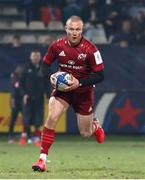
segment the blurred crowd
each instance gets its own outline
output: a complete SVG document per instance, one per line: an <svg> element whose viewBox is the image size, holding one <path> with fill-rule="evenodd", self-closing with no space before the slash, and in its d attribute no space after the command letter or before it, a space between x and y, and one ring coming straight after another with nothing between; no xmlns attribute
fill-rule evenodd
<svg viewBox="0 0 145 180"><path fill-rule="evenodd" d="M90 29L92 30L96 29L97 26L101 24L108 42L122 47L127 47L134 44L141 45L145 44L144 38L145 40L145 0L133 0L129 1L123 0L59 0L61 1L53 0L19 0L18 6L19 10L23 10L25 13L25 19L28 26L31 20L39 20L43 21L44 25L47 26L50 21L60 21L64 24L67 18L72 15L76 15L81 16L84 21L86 25L86 30Z"/></svg>
<svg viewBox="0 0 145 180"><path fill-rule="evenodd" d="M52 21L61 21L65 26L66 19L73 15L80 16L83 20L85 24L85 35L92 41L97 40L93 43L96 43L97 41L103 34L98 35L98 30L100 27L100 32L104 32L107 42L114 45L125 48L129 46L140 45L145 45L145 0L58 0L18 0L18 11L24 11L24 18L28 26L31 21L42 21L46 27ZM24 68L18 66L15 70L11 75L11 83L12 87L11 96L11 117L9 127L9 142L10 144L14 142L14 128L18 113L21 112L23 116L23 123L24 129L19 143L22 145L27 143L27 139L30 144L34 140L38 146L40 142L40 127L43 121L43 112L44 94L48 96L49 90L46 92L44 92L44 87L43 81L47 80L40 80L41 76L39 73L40 62L41 58L40 52L35 50L36 51L31 52L29 65ZM15 35L12 40L11 47L16 48L21 47L21 35ZM44 46L49 46L53 39L50 35L50 39L49 36L44 43ZM31 129L31 125L35 126L34 138L32 139ZM40 113L37 109L37 104L42 104ZM30 72L33 72L32 76L30 76ZM36 115L40 119L36 119ZM29 119L28 123L25 119ZM33 84L32 82L38 82ZM34 114L37 112L39 114ZM40 92L39 87L41 90Z"/></svg>

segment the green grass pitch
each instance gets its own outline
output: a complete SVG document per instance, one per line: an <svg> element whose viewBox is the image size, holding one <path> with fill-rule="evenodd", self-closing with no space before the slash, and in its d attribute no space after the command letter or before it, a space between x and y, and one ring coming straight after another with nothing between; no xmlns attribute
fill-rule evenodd
<svg viewBox="0 0 145 180"><path fill-rule="evenodd" d="M145 179L145 137L141 136L112 136L114 137L107 136L106 140L103 144L99 144L95 142L93 138L88 138L86 139L79 136L57 135L56 140L51 150L50 150L48 159L52 161L47 164L47 172L34 172L31 168L32 163L36 161L38 157L40 148L32 145L28 145L24 147L21 147L16 143L12 145L7 144L6 140L0 140L0 178L23 179L72 179L129 179Z"/></svg>

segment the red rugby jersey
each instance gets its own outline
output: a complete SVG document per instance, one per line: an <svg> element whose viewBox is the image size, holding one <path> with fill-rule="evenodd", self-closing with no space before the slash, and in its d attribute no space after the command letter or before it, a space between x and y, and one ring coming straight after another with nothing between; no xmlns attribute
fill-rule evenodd
<svg viewBox="0 0 145 180"><path fill-rule="evenodd" d="M94 72L99 71L104 69L104 65L99 51L96 47L96 46L83 37L82 38L80 43L76 46L70 46L68 42L67 37L63 37L53 42L48 49L43 59L46 64L51 65L56 59L58 60L59 68L62 72L63 71L70 73L75 77L79 79L86 78L88 77L91 72Z"/></svg>

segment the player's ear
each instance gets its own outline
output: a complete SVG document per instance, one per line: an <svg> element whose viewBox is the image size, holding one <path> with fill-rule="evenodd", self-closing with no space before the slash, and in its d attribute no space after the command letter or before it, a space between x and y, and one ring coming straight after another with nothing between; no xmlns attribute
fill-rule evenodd
<svg viewBox="0 0 145 180"><path fill-rule="evenodd" d="M65 25L65 30L67 33L67 25Z"/></svg>
<svg viewBox="0 0 145 180"><path fill-rule="evenodd" d="M86 25L87 24L84 24L82 30L83 28L83 32L87 30Z"/></svg>

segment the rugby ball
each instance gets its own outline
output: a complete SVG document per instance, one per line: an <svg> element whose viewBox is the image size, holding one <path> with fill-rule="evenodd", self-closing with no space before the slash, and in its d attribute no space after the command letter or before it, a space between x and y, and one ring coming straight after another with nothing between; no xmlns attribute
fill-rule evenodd
<svg viewBox="0 0 145 180"><path fill-rule="evenodd" d="M71 79L72 78L70 74L66 72L63 72L59 71L55 73L50 76L50 81L53 87L59 91L62 91L68 86L69 82Z"/></svg>

